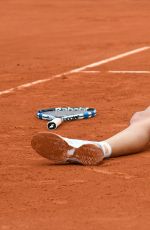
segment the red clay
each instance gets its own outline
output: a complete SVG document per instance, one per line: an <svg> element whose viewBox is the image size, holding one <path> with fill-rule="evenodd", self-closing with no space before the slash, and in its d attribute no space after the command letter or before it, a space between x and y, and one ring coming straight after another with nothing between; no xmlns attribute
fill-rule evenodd
<svg viewBox="0 0 150 230"><path fill-rule="evenodd" d="M30 145L31 137L37 132L46 130L46 123L35 118L35 112L43 108L59 106L85 106L96 107L98 114L94 119L65 123L54 132L67 137L97 140L102 140L126 127L133 112L144 108L149 105L150 91L150 75L108 74L106 70L150 70L150 50L116 61L112 62L97 68L102 73L92 74L81 73L57 79L10 94L0 96L1 115L0 120L1 125L0 178L1 183L0 190L1 197L0 202L0 230L18 230L22 229L37 230L57 229L72 230L76 229L131 230L148 230L150 226L150 220L149 216L150 210L150 150L139 154L107 160L101 166L87 167L74 165L66 166L57 166L35 154ZM22 1L16 0L12 1L8 0L0 3L0 13L1 17L0 24L0 48L1 52L0 59L0 90L5 90L22 84L41 79L79 67L131 50L149 45L150 37L149 25L150 17L149 11L150 7L150 2L146 0L140 1L119 0L109 1L68 1L30 0Z"/></svg>

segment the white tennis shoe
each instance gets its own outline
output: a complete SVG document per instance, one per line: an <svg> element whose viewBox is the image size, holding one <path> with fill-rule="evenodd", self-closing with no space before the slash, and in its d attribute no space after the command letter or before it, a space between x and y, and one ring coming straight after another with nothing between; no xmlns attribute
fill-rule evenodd
<svg viewBox="0 0 150 230"><path fill-rule="evenodd" d="M40 132L33 136L33 137L31 141L32 148L39 154L43 157L48 159L58 164L77 163L84 165L97 165L104 159L104 155L100 145L99 146L98 142L87 141L65 138L59 135L53 134L55 133L45 132Z"/></svg>

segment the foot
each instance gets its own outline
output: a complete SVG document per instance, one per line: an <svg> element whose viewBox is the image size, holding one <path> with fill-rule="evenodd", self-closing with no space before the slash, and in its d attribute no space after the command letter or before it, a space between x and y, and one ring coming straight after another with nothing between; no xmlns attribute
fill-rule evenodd
<svg viewBox="0 0 150 230"><path fill-rule="evenodd" d="M70 144L69 143L68 138L64 138L58 135L52 133L46 132L42 132L33 136L32 140L31 141L31 145L34 150L43 157L44 157L58 164L59 163L63 164L70 163L78 163L84 165L97 165L103 160L104 156L102 151L97 145L90 142L86 144L84 144L77 148Z"/></svg>

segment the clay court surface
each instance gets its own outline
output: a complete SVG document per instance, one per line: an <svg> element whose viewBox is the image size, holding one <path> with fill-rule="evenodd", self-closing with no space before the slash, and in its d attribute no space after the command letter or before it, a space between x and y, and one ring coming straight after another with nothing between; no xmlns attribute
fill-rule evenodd
<svg viewBox="0 0 150 230"><path fill-rule="evenodd" d="M47 131L46 122L38 120L35 116L36 111L43 108L67 106L88 106L97 108L97 116L92 119L65 123L53 132L67 137L94 140L104 140L127 126L130 118L135 111L143 109L150 104L150 32L149 28L150 16L150 4L149 0L134 1L126 0L101 1L97 0L78 0L74 1L64 0L60 1L40 0L8 0L0 2L0 122L1 126L0 153L0 230L55 230L59 229L68 230L78 229L83 230L146 230L150 229L150 149L135 155L106 160L100 166L88 167L76 165L58 166L36 154L31 148L30 143L32 136L39 131ZM97 63L95 66L81 70L78 69L93 63ZM123 54L127 54L114 60L109 59ZM106 63L101 62L106 59Z"/></svg>

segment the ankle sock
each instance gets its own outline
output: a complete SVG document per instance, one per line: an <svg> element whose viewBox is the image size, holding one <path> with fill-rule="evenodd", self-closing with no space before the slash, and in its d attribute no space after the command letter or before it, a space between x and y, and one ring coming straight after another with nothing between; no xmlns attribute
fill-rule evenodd
<svg viewBox="0 0 150 230"><path fill-rule="evenodd" d="M103 142L98 142L97 145L102 149L104 156L104 158L109 158L110 157L112 153L112 149L109 143L105 141L101 141Z"/></svg>

